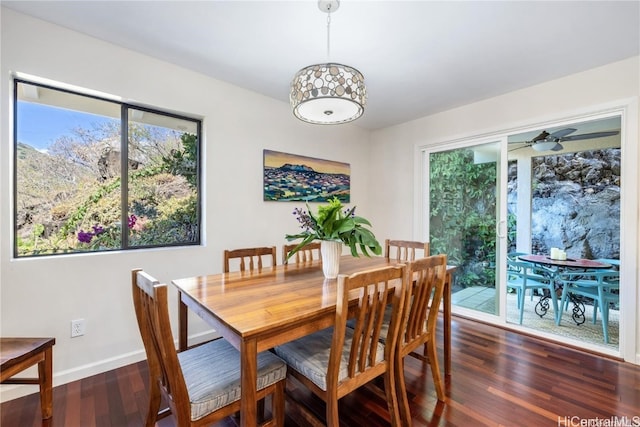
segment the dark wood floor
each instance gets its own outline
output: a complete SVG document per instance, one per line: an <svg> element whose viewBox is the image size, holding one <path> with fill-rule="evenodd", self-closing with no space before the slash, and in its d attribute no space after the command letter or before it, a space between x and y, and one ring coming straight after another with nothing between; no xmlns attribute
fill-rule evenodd
<svg viewBox="0 0 640 427"><path fill-rule="evenodd" d="M406 373L414 426L579 426L581 420L595 419L620 420L628 416L628 425L640 425L640 367L567 348L512 332L454 317L453 330L453 375L447 385L447 402L437 403L428 368L414 358L407 358ZM141 427L145 411L147 374L146 363L142 362L54 388L54 427L126 426ZM340 405L341 420L344 426L362 426L373 427L389 425L384 396L376 386L367 386L342 399ZM34 394L1 404L0 425L4 427L40 426L38 397ZM292 396L320 414L323 410L322 403L294 382L287 385ZM305 425L296 415L295 404L288 403L286 427ZM173 426L173 418L165 418L157 427ZM229 419L216 426L236 426L235 420ZM625 425L621 424L590 424L595 425Z"/></svg>

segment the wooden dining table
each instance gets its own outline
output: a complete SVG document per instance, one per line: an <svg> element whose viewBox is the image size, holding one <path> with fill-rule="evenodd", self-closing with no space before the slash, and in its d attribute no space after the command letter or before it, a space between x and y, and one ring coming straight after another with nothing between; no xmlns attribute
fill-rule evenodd
<svg viewBox="0 0 640 427"><path fill-rule="evenodd" d="M311 262L281 265L250 271L215 274L178 279L172 281L179 294L179 347L181 351L188 348L188 310L194 312L239 350L241 355L241 403L240 420L241 426L255 426L257 421L256 391L258 353L333 325L335 318L337 280L324 278L321 261L315 260ZM443 304L444 366L445 378L451 374L451 279L455 267L448 267ZM380 257L361 257L343 256L340 261L340 274L350 274L363 270L398 264L398 261Z"/></svg>

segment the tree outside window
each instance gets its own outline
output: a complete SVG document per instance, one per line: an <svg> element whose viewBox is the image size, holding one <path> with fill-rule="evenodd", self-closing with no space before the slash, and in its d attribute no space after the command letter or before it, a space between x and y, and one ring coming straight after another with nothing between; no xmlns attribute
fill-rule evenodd
<svg viewBox="0 0 640 427"><path fill-rule="evenodd" d="M142 108L24 81L15 80L15 257L200 244L200 196L199 185L200 121L160 111Z"/></svg>

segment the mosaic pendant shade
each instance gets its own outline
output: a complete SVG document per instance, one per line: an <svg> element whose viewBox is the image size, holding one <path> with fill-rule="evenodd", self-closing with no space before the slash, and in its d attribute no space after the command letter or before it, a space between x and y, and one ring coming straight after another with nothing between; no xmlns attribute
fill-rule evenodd
<svg viewBox="0 0 640 427"><path fill-rule="evenodd" d="M316 124L338 124L350 122L358 118L363 114L366 101L366 89L362 73L355 68L337 63L326 63L307 66L296 73L291 84L290 100L294 115L299 119L306 122Z"/></svg>

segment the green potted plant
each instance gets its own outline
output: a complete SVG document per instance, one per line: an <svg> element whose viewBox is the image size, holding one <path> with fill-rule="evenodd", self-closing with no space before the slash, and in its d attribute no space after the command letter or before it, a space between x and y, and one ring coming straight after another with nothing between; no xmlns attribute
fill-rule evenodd
<svg viewBox="0 0 640 427"><path fill-rule="evenodd" d="M290 257L307 244L315 240L321 241L321 252L325 277L330 278L337 277L339 265L339 258L342 253L342 244L349 246L352 255L358 258L359 252L366 256L373 254L380 255L382 251L380 244L370 229L371 225L367 219L355 215L356 206L343 211L343 206L339 199L335 197L325 205L319 205L316 215L312 213L307 202L307 211L296 208L293 213L297 218L302 231L296 234L288 234L284 237L289 241L302 239L299 244L287 255Z"/></svg>

